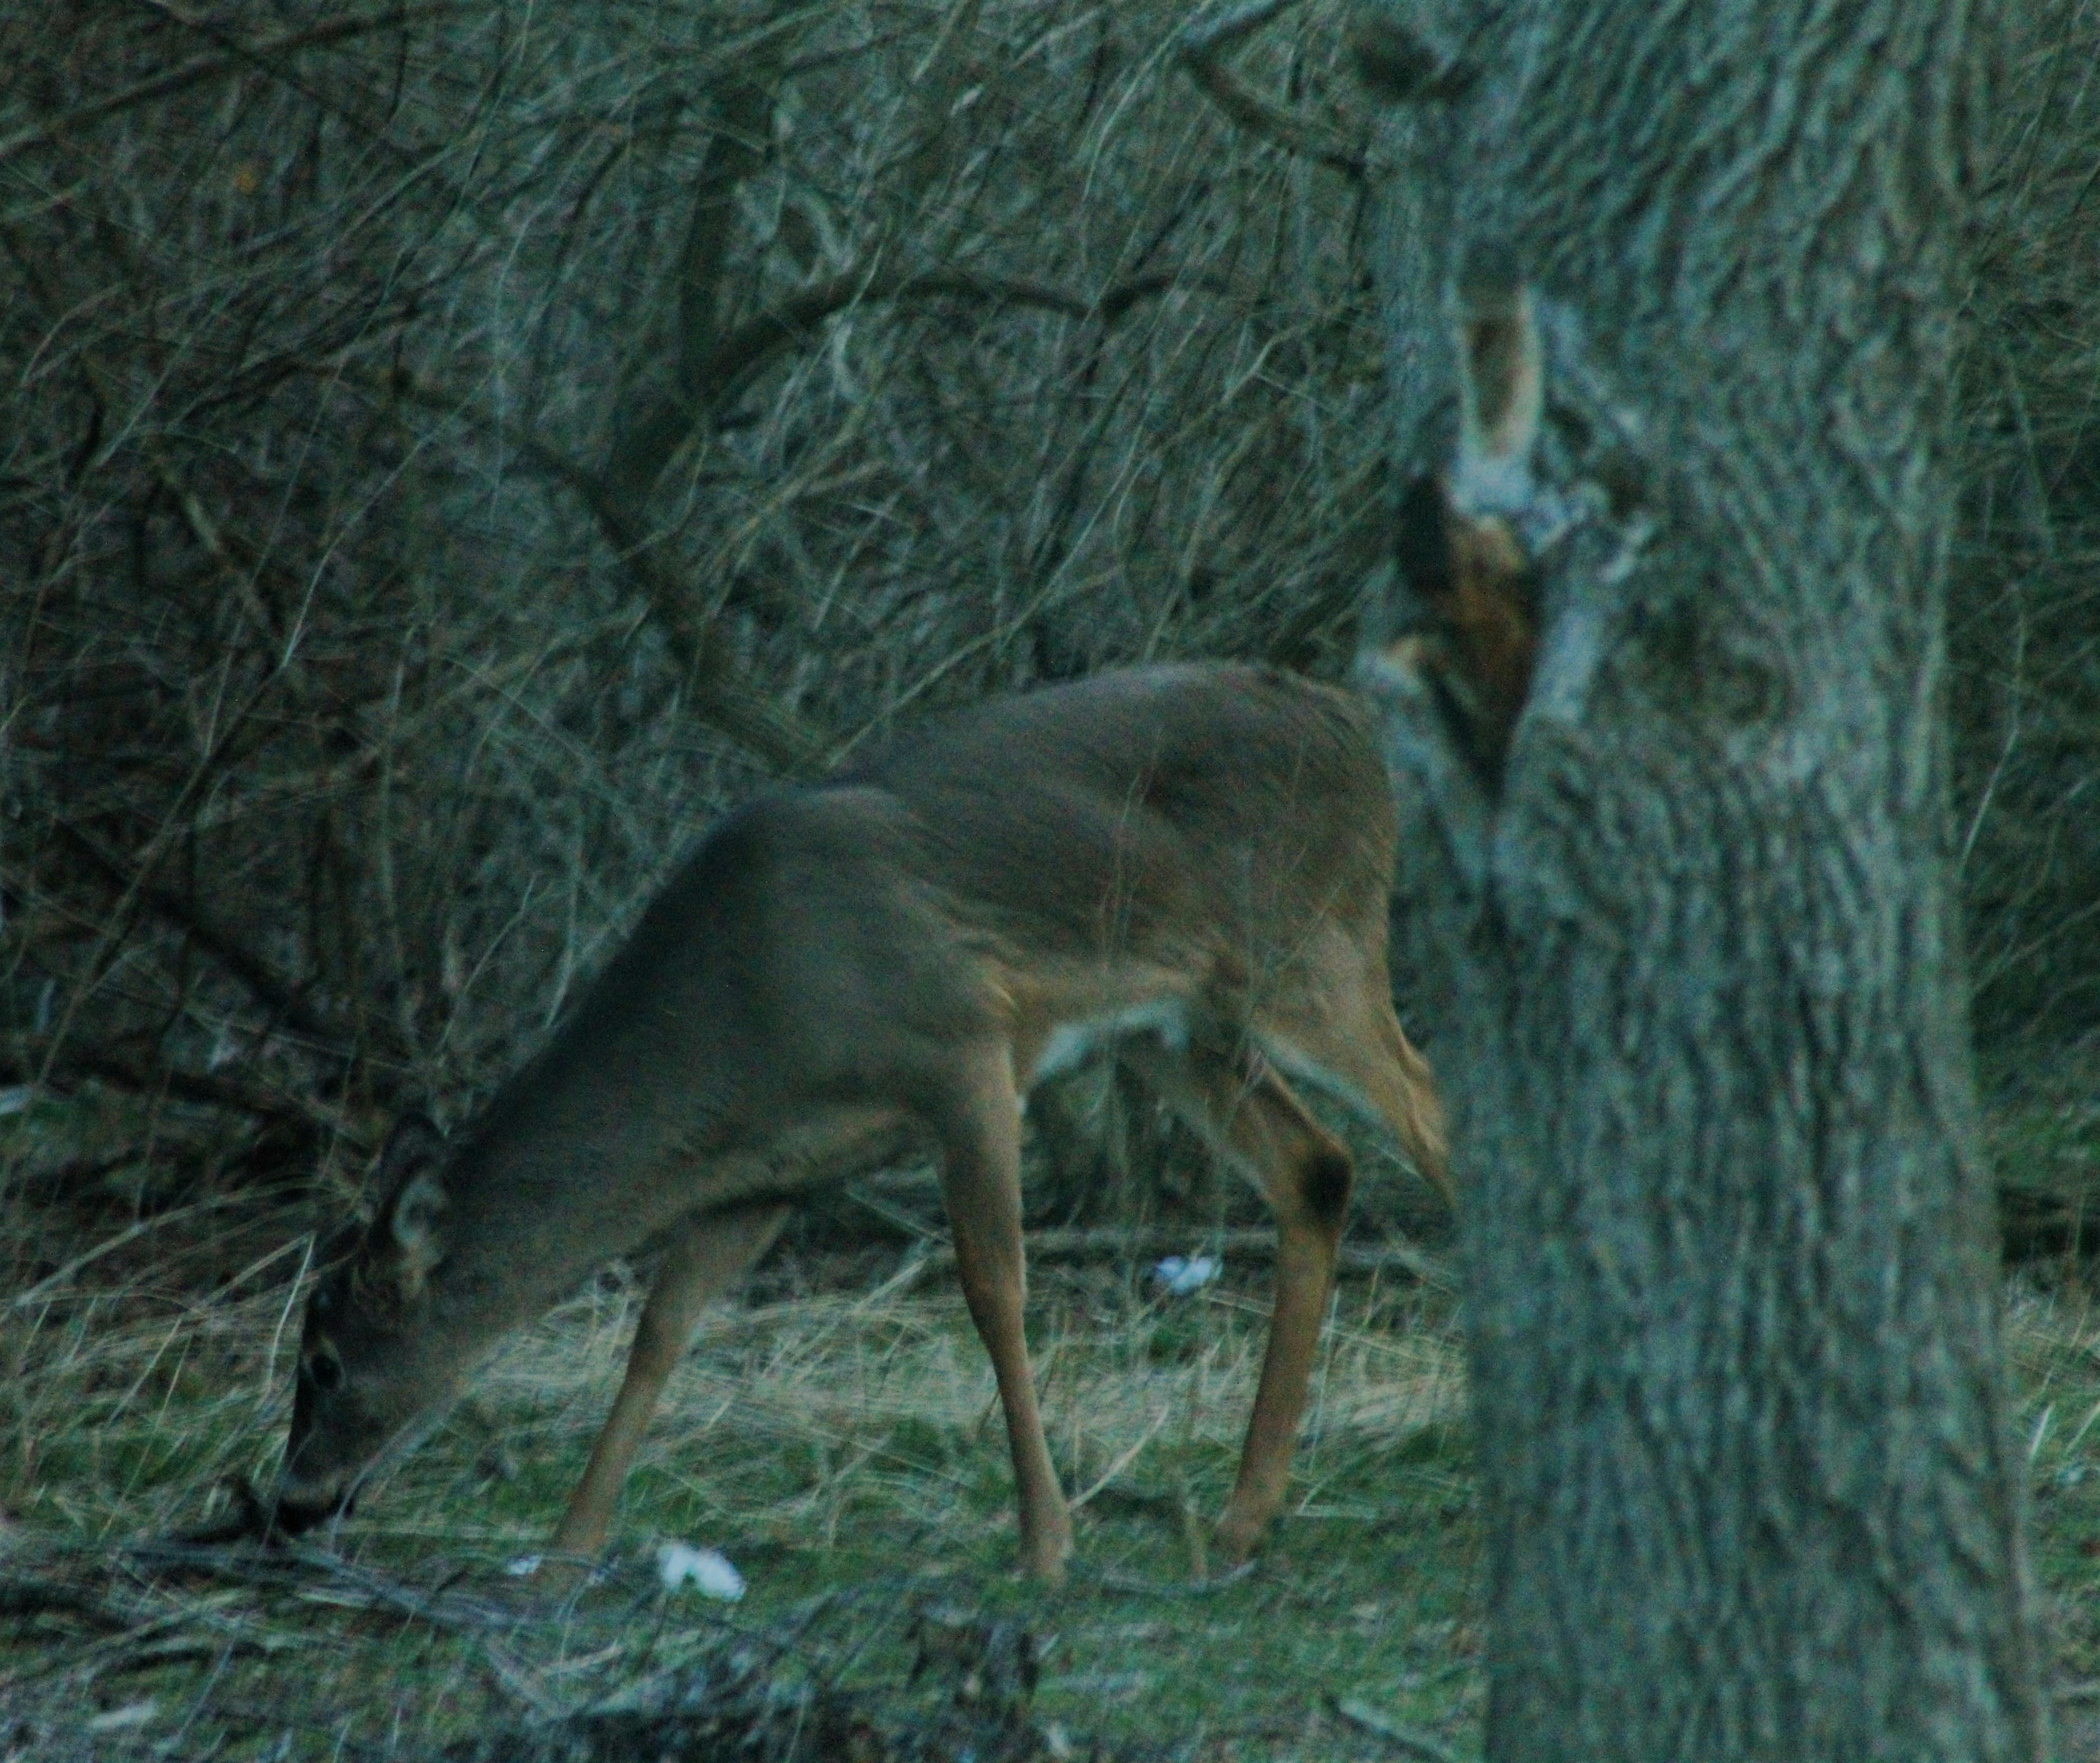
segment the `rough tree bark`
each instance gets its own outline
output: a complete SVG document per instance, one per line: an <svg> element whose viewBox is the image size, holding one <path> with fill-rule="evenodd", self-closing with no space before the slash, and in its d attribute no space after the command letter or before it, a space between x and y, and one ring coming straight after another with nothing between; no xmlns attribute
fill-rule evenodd
<svg viewBox="0 0 2100 1763"><path fill-rule="evenodd" d="M1404 902L1405 947L1446 963L1458 1021L1436 1048L1456 1116L1476 1422L1489 1539L1491 1759L1997 1759L2043 1755L2045 1717L2001 1371L1987 1174L1979 1152L1951 865L1941 720L1943 575L1951 511L1950 385L1964 221L1988 91L1995 18L1961 0L1719 0L1637 7L1614 0L1523 0L1466 14L1467 38L1425 8L1364 4L1355 16L1367 77L1398 99L1382 150L1401 195L1385 243L1403 455L1443 454L1430 397L1452 387L1454 350L1426 334L1422 291L1458 287L1470 253L1520 266L1544 333L1546 421L1528 488L1501 511L1537 569L1538 665L1498 775L1454 751L1451 694L1400 690L1391 703L1393 754L1427 804L1435 870ZM1450 65L1445 40L1471 64L1427 102L1405 70Z"/></svg>

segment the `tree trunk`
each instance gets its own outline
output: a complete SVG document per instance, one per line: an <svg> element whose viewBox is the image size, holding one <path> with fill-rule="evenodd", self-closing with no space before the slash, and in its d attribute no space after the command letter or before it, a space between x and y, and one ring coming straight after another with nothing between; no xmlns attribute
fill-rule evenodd
<svg viewBox="0 0 2100 1763"><path fill-rule="evenodd" d="M1943 577L1951 510L1952 349L1996 20L1954 0L1710 0L1701 6L1538 0L1493 11L1465 49L1473 78L1394 117L1389 155L1412 210L1449 224L1388 231L1389 312L1420 326L1410 289L1454 287L1483 258L1519 266L1543 333L1546 422L1528 474L1445 518L1501 523L1538 571L1514 590L1538 627L1537 668L1498 757L1464 688L1465 639L1447 605L1401 598L1429 634L1411 651L1437 688L1393 697L1392 752L1432 827L1401 942L1446 963L1458 1020L1437 1047L1454 1111L1480 1471L1489 1535L1489 1758L1998 1760L2042 1756L2046 1726L2000 1353L1988 1175L1979 1146L1952 876L1942 722ZM1442 451L1404 382L1402 454ZM1403 381L1450 351L1395 346ZM1358 29L1397 30L1398 13L1364 7Z"/></svg>

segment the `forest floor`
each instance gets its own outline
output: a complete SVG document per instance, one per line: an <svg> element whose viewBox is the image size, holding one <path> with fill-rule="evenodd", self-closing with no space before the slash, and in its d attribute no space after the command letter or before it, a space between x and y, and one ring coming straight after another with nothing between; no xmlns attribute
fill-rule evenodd
<svg viewBox="0 0 2100 1763"><path fill-rule="evenodd" d="M503 1346L445 1426L364 1493L355 1517L295 1549L173 1540L219 1518L240 1482L266 1486L282 1441L307 1237L294 1212L247 1205L168 1216L119 1241L105 1235L0 1301L0 1759L141 1758L849 1760L1470 1758L1479 1754L1481 1558L1454 1296L1442 1284L1384 1272L1345 1279L1333 1309L1284 1517L1253 1571L1220 1580L1202 1543L1232 1474L1264 1337L1267 1272L1250 1263L1192 1297L1163 1296L1143 1263L1039 1269L1029 1321L1055 1456L1079 1505L1079 1553L1068 1585L1046 1593L1016 1578L1011 1475L991 1379L951 1278L915 1273L894 1248L775 1258L743 1298L704 1324L626 1489L610 1570L567 1594L513 1573L557 1518L616 1380L640 1288L618 1268ZM2008 1276L2008 1333L2058 1682L2061 1755L2100 1756L2100 1289L2080 1264L2054 1261ZM665 1550L717 1550L745 1584L736 1602L663 1582Z"/></svg>

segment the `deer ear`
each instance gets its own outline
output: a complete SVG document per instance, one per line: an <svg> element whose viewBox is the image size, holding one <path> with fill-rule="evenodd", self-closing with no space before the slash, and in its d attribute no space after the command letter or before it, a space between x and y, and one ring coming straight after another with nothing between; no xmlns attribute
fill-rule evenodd
<svg viewBox="0 0 2100 1763"><path fill-rule="evenodd" d="M364 1258L366 1276L387 1285L404 1300L420 1296L431 1272L444 1258L439 1223L448 1202L442 1183L444 1142L426 1118L411 1113L397 1122L382 1153L377 1175L386 1196L366 1241Z"/></svg>

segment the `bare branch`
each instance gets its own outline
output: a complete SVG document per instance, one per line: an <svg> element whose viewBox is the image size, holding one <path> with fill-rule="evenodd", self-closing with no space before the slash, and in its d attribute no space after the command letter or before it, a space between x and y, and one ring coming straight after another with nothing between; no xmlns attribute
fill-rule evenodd
<svg viewBox="0 0 2100 1763"><path fill-rule="evenodd" d="M1192 25L1183 32L1177 46L1180 57L1194 80L1230 119L1250 132L1298 156L1313 160L1352 179L1361 179L1368 170L1365 155L1319 121L1263 98L1224 65L1221 57L1226 50L1278 15L1293 0L1251 0L1250 3L1231 8L1214 20Z"/></svg>
<svg viewBox="0 0 2100 1763"><path fill-rule="evenodd" d="M342 1113L307 1094L288 1091L227 1073L199 1073L161 1060L145 1067L107 1045L77 1050L62 1059L46 1061L33 1071L33 1081L46 1086L91 1077L145 1096L163 1092L190 1101L227 1109L265 1121L287 1122L358 1140L363 1137Z"/></svg>
<svg viewBox="0 0 2100 1763"><path fill-rule="evenodd" d="M34 147L45 144L127 109L238 72L257 63L307 48L342 43L367 34L428 19L442 18L464 10L456 4L448 3L399 8L372 16L333 20L325 24L285 31L249 46L196 58L0 139L0 163ZM170 7L157 7L182 23L194 23Z"/></svg>
<svg viewBox="0 0 2100 1763"><path fill-rule="evenodd" d="M1478 81L1478 69L1458 55L1442 51L1425 36L1398 17L1391 0L1357 0L1351 8L1345 33L1360 81L1375 96L1391 104L1449 100L1460 97Z"/></svg>
<svg viewBox="0 0 2100 1763"><path fill-rule="evenodd" d="M315 372L372 394L382 408L389 399L404 401L464 421L482 432L499 435L518 455L574 493L585 505L648 603L652 615L689 677L693 712L702 721L788 775L808 776L822 770L831 743L801 718L754 690L733 672L731 656L713 618L695 616L692 587L667 573L651 556L651 536L599 476L557 448L484 410L465 395L419 381L402 369L382 379L338 363L309 364Z"/></svg>
<svg viewBox="0 0 2100 1763"><path fill-rule="evenodd" d="M853 271L801 289L723 339L708 360L704 377L717 406L783 350L805 340L811 329L824 320L855 306L915 299L942 298L1039 310L1077 320L1118 318L1140 299L1175 285L1171 277L1155 276L1110 289L1092 302L1043 284L957 269L918 273Z"/></svg>
<svg viewBox="0 0 2100 1763"><path fill-rule="evenodd" d="M274 1016L311 1040L333 1046L338 1039L334 1029L311 1007L300 988L275 972L267 962L207 919L200 904L135 876L126 865L89 832L60 818L51 822L55 831L124 897L135 896L248 989Z"/></svg>
<svg viewBox="0 0 2100 1763"><path fill-rule="evenodd" d="M642 352L632 371L643 383L633 386L620 403L638 407L619 421L605 465L604 482L629 507L639 510L668 465L694 430L708 404L712 381L707 368L714 350L726 280L732 266L739 191L765 165L786 43L776 34L726 80L713 98L717 113L703 164L694 181L692 200L673 289L675 356L666 373L653 357L662 340L656 324L642 326Z"/></svg>

